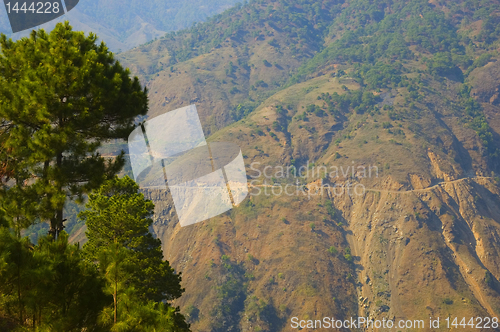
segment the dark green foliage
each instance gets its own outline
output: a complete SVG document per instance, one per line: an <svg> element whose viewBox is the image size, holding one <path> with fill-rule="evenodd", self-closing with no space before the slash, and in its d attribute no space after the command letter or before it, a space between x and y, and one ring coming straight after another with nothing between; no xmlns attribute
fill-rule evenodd
<svg viewBox="0 0 500 332"><path fill-rule="evenodd" d="M68 219L65 223L65 229L67 233L71 235L75 231L79 229L84 226L84 222L78 218L78 214L84 209L84 204L78 204L74 201L70 201L65 205L64 212L64 216Z"/></svg>
<svg viewBox="0 0 500 332"><path fill-rule="evenodd" d="M135 262L130 251L119 244L115 243L100 251L99 256L99 268L107 283L105 289L106 293L113 297L113 305L105 307L100 316L100 324L114 331L117 330L134 332L145 331L189 331L189 328L185 321L185 319L178 311L178 309L165 302L145 301L141 299L140 293L137 289L138 284L133 277L133 273L135 266ZM148 268L154 268L153 265Z"/></svg>
<svg viewBox="0 0 500 332"><path fill-rule="evenodd" d="M434 54L432 58L428 59L427 64L429 70L431 74L436 74L442 76L450 76L454 75L458 77L460 81L463 81L463 75L460 69L456 65L453 60L451 53L447 52L440 52Z"/></svg>
<svg viewBox="0 0 500 332"><path fill-rule="evenodd" d="M238 2L237 0L191 0L187 1L165 0L153 0L146 2L138 0L124 0L116 2L103 0L85 0L78 3L77 10L85 14L90 22L97 23L107 29L113 36L122 41L138 30L138 25L137 20L139 16L142 21L149 23L156 29L162 31L171 31L191 27L194 22L200 22L213 15L216 14ZM6 33L10 33L10 28L5 11L0 11L0 30ZM76 17L81 19L81 14Z"/></svg>
<svg viewBox="0 0 500 332"><path fill-rule="evenodd" d="M6 188L6 201L10 206L11 215L24 215L23 227L34 221L34 214L42 221L51 221L51 234L56 235L63 229L63 208L68 197L79 198L119 171L123 165L123 155L119 155L114 161L103 158L97 151L103 140L117 138L126 138L133 127L133 121L136 116L147 112L147 91L141 88L138 78L130 79L129 71L124 69L115 60L104 44L96 45L96 35L85 36L82 32L73 32L70 24L59 24L49 35L42 30L32 32L30 37L14 42L1 35L0 42L2 55L0 59L0 165L6 165L6 170L0 176L0 180L3 184L10 178L16 179L15 185Z"/></svg>
<svg viewBox="0 0 500 332"><path fill-rule="evenodd" d="M245 317L254 325L255 323L255 331L276 331L281 330L285 322L283 318L279 315L278 311L272 303L272 299L268 302L258 298L254 295L255 296L248 297L245 301Z"/></svg>
<svg viewBox="0 0 500 332"><path fill-rule="evenodd" d="M462 52L463 50L459 43L459 38L452 24L445 16L443 12L431 10L429 5L424 12L420 14L414 13L411 18L404 25L407 35L411 42L432 53L441 52Z"/></svg>
<svg viewBox="0 0 500 332"><path fill-rule="evenodd" d="M253 0L242 5L238 5L221 14L213 16L204 23L198 24L189 29L168 34L163 38L163 42L173 56L173 61L183 61L198 55L206 53L222 44L229 38L237 42L243 42L247 36L254 38L260 38L260 30L268 24L274 29L285 33L283 45L293 45L292 49L295 54L305 56L313 50L320 50L322 37L327 32L327 28L333 19L340 11L340 5L337 1L327 0L318 1L314 0L280 0L265 2L258 0ZM280 47L276 40L271 40L269 44L275 47ZM268 19L272 14L272 20ZM254 34L248 34L249 30Z"/></svg>
<svg viewBox="0 0 500 332"><path fill-rule="evenodd" d="M306 107L306 112L308 113L312 113L319 117L326 115L326 114L321 107L318 106L313 104L311 104Z"/></svg>
<svg viewBox="0 0 500 332"><path fill-rule="evenodd" d="M453 300L449 298L445 298L444 300L443 298L443 303L447 305L451 305L453 304Z"/></svg>
<svg viewBox="0 0 500 332"><path fill-rule="evenodd" d="M273 39L269 41L268 44L276 48L279 48L280 47L279 43L275 40L277 39Z"/></svg>
<svg viewBox="0 0 500 332"><path fill-rule="evenodd" d="M339 252L338 251L335 247L331 246L328 250L329 253L333 255L335 255Z"/></svg>
<svg viewBox="0 0 500 332"><path fill-rule="evenodd" d="M483 67L484 66L489 62L492 57L492 54L490 53L485 53L483 54L473 61L473 64L469 67L464 75L464 76L468 76L474 69Z"/></svg>
<svg viewBox="0 0 500 332"><path fill-rule="evenodd" d="M277 121L274 121L272 127L275 131L280 131L284 133L288 141L289 138L288 127L289 122L288 111L281 105L276 106Z"/></svg>
<svg viewBox="0 0 500 332"><path fill-rule="evenodd" d="M115 198L96 200L94 195L90 196L89 206L99 206L101 218L93 219L87 214L90 226L96 220L103 223L97 228L104 233L89 232L90 247L96 250L86 250L85 257L78 245L69 245L67 232L61 232L57 240L46 236L38 239L38 244L34 245L26 238L17 238L8 228L0 227L0 314L8 319L13 326L35 328L41 331L104 331L115 330L135 332L140 331L190 331L178 309L162 301L178 298L183 291L180 287L180 277L174 274L168 263L162 261L160 243L148 234L148 219L141 218L142 224L136 219L144 214L150 214L149 208L151 204L133 190L137 189L131 179L118 180L108 182L100 193L116 194ZM106 242L106 235L114 234L116 241ZM114 214L124 222L111 224L118 219L110 218ZM126 221L137 221L135 227ZM121 210L121 215L109 205ZM128 219L122 217L127 214L131 215ZM96 269L95 261L99 263Z"/></svg>
<svg viewBox="0 0 500 332"><path fill-rule="evenodd" d="M336 18L332 26L331 30L342 30L342 24L348 25L357 20L354 29L343 30L340 38L328 46L299 68L291 80L290 84L302 81L322 67L332 63L360 63L366 66L365 74L375 64L388 73L381 77L382 86L392 84L395 78L400 74L392 69L388 71L382 66L390 66L401 67L401 61L415 59L415 54L410 50L410 46L415 46L418 52L446 53L446 56L440 55L430 61L432 71L447 75L451 73L460 76L458 67L466 69L471 65L471 59L465 54L465 46L469 43L466 36L460 36L457 31L457 23L452 15L447 16L427 1L423 0L405 2L401 1L378 0L372 3L364 0L354 0L343 10L341 15ZM500 6L496 1L482 1L481 5L470 4L466 1L458 1L456 5L450 2L446 4L456 12L456 16L472 19L484 18L482 31L476 38L489 44L498 41L498 15L493 14ZM367 84L371 88L378 87L376 78ZM470 11L474 6L476 11Z"/></svg>
<svg viewBox="0 0 500 332"><path fill-rule="evenodd" d="M475 99L470 96L471 87L465 84L464 84L460 93L461 110L462 109L464 113L463 120L469 128L475 130L481 141L484 148L483 153L488 159L488 161L492 169L498 169L500 166L500 150L495 142L491 128L489 126L480 104Z"/></svg>
<svg viewBox="0 0 500 332"><path fill-rule="evenodd" d="M38 331L152 331L190 331L183 316L167 302L181 296L180 277L163 258L160 241L149 233L154 205L137 192L139 187L129 178L119 179L113 175L123 166L123 153L108 162L96 151L104 140L126 138L133 127L134 117L147 112L147 91L142 89L137 79L130 79L128 70L124 70L113 58L104 44L96 45L96 36L75 32L66 24L59 24L48 36L43 30L33 31L30 37L14 42L1 36L0 79L0 177L2 185L0 196L0 314L21 328L28 327ZM69 245L67 232L62 231L63 211L75 215L80 208L74 204L66 205L67 197L83 199L84 194L98 187L89 197L88 210L81 213L88 227L85 257L78 245ZM36 246L29 239L20 237L23 229L34 222L51 220L51 235L41 236L42 229L35 229ZM83 222L72 219L68 225L74 227Z"/></svg>
<svg viewBox="0 0 500 332"><path fill-rule="evenodd" d="M307 115L305 111L303 113L296 116L295 118L299 121L308 121Z"/></svg>
<svg viewBox="0 0 500 332"><path fill-rule="evenodd" d="M485 271L485 276L484 280L486 284L489 287L493 289L495 288L495 284L494 280L495 280L494 276L489 271Z"/></svg>
<svg viewBox="0 0 500 332"><path fill-rule="evenodd" d="M484 42L487 44L491 44L499 38L500 34L500 18L495 14L491 13L486 17L485 17L482 23L482 28L479 34L476 36L476 40Z"/></svg>
<svg viewBox="0 0 500 332"><path fill-rule="evenodd" d="M189 305L186 310L186 314L190 322L197 321L199 318L200 310L196 307L193 305Z"/></svg>
<svg viewBox="0 0 500 332"><path fill-rule="evenodd" d="M361 114L367 112L371 114L378 111L376 105L380 99L372 94L374 93L361 90L349 91L347 93L340 95L335 92L333 94L327 93L320 96L321 99L326 103L328 111L332 114L337 115L348 113L350 110L354 110L356 113Z"/></svg>
<svg viewBox="0 0 500 332"><path fill-rule="evenodd" d="M354 259L353 258L351 254L351 252L350 248L346 248L344 251L344 258L345 258L347 262L352 263Z"/></svg>
<svg viewBox="0 0 500 332"><path fill-rule="evenodd" d="M384 62L379 62L374 65L364 65L359 68L356 72L357 76L362 79L362 83L365 84L368 89L384 88L401 86L406 81L406 77L402 76L402 67L401 63L392 64L382 63Z"/></svg>
<svg viewBox="0 0 500 332"><path fill-rule="evenodd" d="M9 225L8 218L7 220L5 212L4 210L0 208L0 228L5 227L6 229Z"/></svg>
<svg viewBox="0 0 500 332"><path fill-rule="evenodd" d="M21 326L28 324L27 319L31 320L29 326L45 328L50 326L54 331L79 331L86 329L100 331L97 318L100 312L110 300L102 291L104 284L93 265L85 262L81 257L81 252L77 245L68 245L68 236L64 231L56 242L46 237L39 240L39 245L33 246L27 238L19 239L15 237L6 228L0 228L0 287L1 309Z"/></svg>
<svg viewBox="0 0 500 332"><path fill-rule="evenodd" d="M101 188L90 195L86 206L88 210L81 212L79 216L86 222L87 230L86 234L88 239L84 246L84 250L88 255L89 259L93 261L99 258L100 251L114 244L118 244L134 254L130 259L133 263L134 270L130 279L135 286L140 298L157 302L179 298L184 290L180 286L180 275L175 274L167 261L163 261L163 257L160 240L153 237L149 230L152 223L151 217L153 213L154 205L151 201L145 200L143 194L138 193L139 186L127 176L121 179L116 177L106 182Z"/></svg>
<svg viewBox="0 0 500 332"><path fill-rule="evenodd" d="M336 211L334 207L332 202L330 200L326 200L325 203L325 207L327 212L331 219L334 219L336 215Z"/></svg>
<svg viewBox="0 0 500 332"><path fill-rule="evenodd" d="M166 302L180 297L185 290L180 287L181 277L170 266L168 261L164 261L160 240L154 238L148 229L151 225L154 206L152 202L144 199L143 194L138 193L139 186L127 176L123 178L115 177L105 183L96 191L89 195L89 200L86 206L88 210L82 212L78 215L86 222L88 240L83 247L89 261L98 263L99 270L107 282L106 292L113 296L114 304L103 311L102 317L104 325L127 326L126 331L138 331L147 330L146 326L155 327L174 326L180 331L187 331L188 327L183 316Z"/></svg>
<svg viewBox="0 0 500 332"><path fill-rule="evenodd" d="M244 104L238 104L238 106L232 110L230 112L231 117L236 121L238 121L243 118L245 117L252 112L255 108L254 104L252 103L248 103Z"/></svg>
<svg viewBox="0 0 500 332"><path fill-rule="evenodd" d="M239 331L240 313L244 308L244 302L246 298L246 287L245 272L243 266L232 261L226 254L221 257L221 264L217 272L220 276L218 284L216 287L217 297L217 301L210 313L211 317L211 332Z"/></svg>

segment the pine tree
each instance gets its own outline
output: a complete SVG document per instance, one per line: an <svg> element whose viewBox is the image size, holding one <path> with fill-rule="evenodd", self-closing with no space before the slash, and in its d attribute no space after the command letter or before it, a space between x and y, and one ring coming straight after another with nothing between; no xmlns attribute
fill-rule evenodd
<svg viewBox="0 0 500 332"><path fill-rule="evenodd" d="M98 315L111 300L103 293L104 282L93 265L83 260L78 245L68 245L68 236L64 231L55 242L48 237L42 238L36 246L30 243L28 238L19 238L6 228L0 228L0 311L19 326L57 331L81 331L85 329L96 331L102 330L98 322Z"/></svg>
<svg viewBox="0 0 500 332"><path fill-rule="evenodd" d="M131 305L136 294L134 287L130 285L131 277L131 272L133 271L132 252L116 242L107 247L103 248L99 252L99 262L100 268L104 275L107 282L106 292L113 296L113 315L113 325L123 321L122 317L126 315L122 313L129 311L128 309ZM120 321L118 318L118 314L120 311Z"/></svg>
<svg viewBox="0 0 500 332"><path fill-rule="evenodd" d="M162 326L161 321L174 327L173 331L189 331L188 327L183 316L166 302L180 297L185 290L180 287L181 277L170 266L168 261L164 261L160 240L154 238L149 229L152 224L152 216L155 205L138 192L139 187L130 177L120 178L116 177L106 182L97 190L90 195L86 210L80 213L79 217L86 221L88 241L83 245L89 261L98 262L100 270L107 280L107 293L112 295L114 299L113 307L103 311L102 321L113 325L113 330L139 331L139 326ZM171 331L165 327L162 331Z"/></svg>
<svg viewBox="0 0 500 332"><path fill-rule="evenodd" d="M52 241L50 237L43 237L35 247L34 255L43 257L48 264L39 264L39 269L43 269L48 265L50 274L46 281L37 276L40 289L45 283L43 290L39 290L36 295L36 300L40 307L44 308L44 314L40 322L51 326L53 331L78 331L87 330L100 331L101 328L98 323L98 315L111 300L111 297L107 296L103 290L105 286L105 281L99 274L95 266L84 260L82 251L78 244L72 246L68 242L68 236L67 232L62 232L56 241Z"/></svg>
<svg viewBox="0 0 500 332"><path fill-rule="evenodd" d="M15 321L19 324L23 324L29 313L28 308L28 304L33 293L33 272L35 263L33 255L31 251L31 243L26 239L19 239L13 236L7 228L0 228L0 301L3 311Z"/></svg>
<svg viewBox="0 0 500 332"><path fill-rule="evenodd" d="M94 33L86 36L81 32L74 32L68 22L59 24L48 34L43 30L33 31L29 37L14 42L2 34L0 39L0 182L5 184L10 179L16 184L6 189L4 199L17 203L11 205L15 215L13 219L26 215L36 215L42 220L49 220L51 225L50 233L56 237L63 229L63 208L68 197L81 199L83 195L98 187L120 170L124 162L123 154L111 160L106 160L97 150L105 140L126 138L132 129L134 117L147 113L147 91L141 87L137 78L130 79L130 73L117 62L103 42L98 46ZM22 220L22 226L34 220Z"/></svg>

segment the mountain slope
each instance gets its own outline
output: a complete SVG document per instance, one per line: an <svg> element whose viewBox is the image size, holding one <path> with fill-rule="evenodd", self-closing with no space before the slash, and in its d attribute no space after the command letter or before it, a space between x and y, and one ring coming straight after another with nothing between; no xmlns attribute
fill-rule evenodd
<svg viewBox="0 0 500 332"><path fill-rule="evenodd" d="M430 318L493 316L500 315L500 241L499 140L500 128L498 40L499 1L363 1L261 0L237 7L204 23L120 55L120 60L132 69L150 89L150 117L195 103L210 141L232 141L243 149L252 195L233 211L199 224L180 229L169 193L146 191L156 205L155 233L162 239L166 258L182 273L186 294L177 303L190 315L194 331L288 331L291 317L306 319L364 317L413 320ZM296 175L278 172L294 165L306 174ZM271 167L268 178L263 172L266 165ZM295 188L289 196L282 188ZM424 331L436 330L427 325Z"/></svg>

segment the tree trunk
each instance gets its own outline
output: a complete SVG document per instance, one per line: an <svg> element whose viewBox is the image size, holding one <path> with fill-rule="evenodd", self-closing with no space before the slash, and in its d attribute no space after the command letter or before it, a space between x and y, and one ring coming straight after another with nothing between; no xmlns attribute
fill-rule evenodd
<svg viewBox="0 0 500 332"><path fill-rule="evenodd" d="M59 207L56 213L56 228L55 239L57 240L58 237L60 233L64 228L63 221L64 223L63 216L63 207L60 208Z"/></svg>
<svg viewBox="0 0 500 332"><path fill-rule="evenodd" d="M19 322L22 326L23 322L23 307L21 297L21 278L20 267L21 261L18 262L17 271L17 293L18 297L19 313Z"/></svg>
<svg viewBox="0 0 500 332"><path fill-rule="evenodd" d="M48 232L49 236L50 234L55 240L57 237L58 233L57 228L58 230L58 223L56 215L50 219L50 228ZM48 169L50 166L50 160L46 160L44 163L43 176L45 178L47 178L48 174ZM51 197L50 193L49 195L48 193L48 201L50 201Z"/></svg>
<svg viewBox="0 0 500 332"><path fill-rule="evenodd" d="M116 284L115 286L114 303L114 324L118 323L117 322L117 299L116 288Z"/></svg>
<svg viewBox="0 0 500 332"><path fill-rule="evenodd" d="M54 229L55 231L54 235L56 240L64 228L63 222L64 222L63 218L63 214L64 202L63 205L57 207L55 218L55 225ZM61 169L62 165L62 160L63 156L61 152L57 154L56 160L56 164L58 169ZM59 187L57 188L58 192L62 191L62 186L58 183Z"/></svg>
<svg viewBox="0 0 500 332"><path fill-rule="evenodd" d="M63 222L64 224L63 213L63 207L58 207L54 217L51 219L50 224L49 235L52 235L54 238L56 241L60 233L64 228Z"/></svg>
<svg viewBox="0 0 500 332"><path fill-rule="evenodd" d="M114 295L113 293L114 299L114 324L118 323L117 322L117 288L116 271L115 272L115 280Z"/></svg>

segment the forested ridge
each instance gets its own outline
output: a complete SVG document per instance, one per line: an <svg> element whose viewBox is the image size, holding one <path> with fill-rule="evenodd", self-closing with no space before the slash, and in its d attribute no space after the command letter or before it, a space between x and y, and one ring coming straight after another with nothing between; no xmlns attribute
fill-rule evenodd
<svg viewBox="0 0 500 332"><path fill-rule="evenodd" d="M447 77L464 83L463 90L467 90L467 77L474 69L485 65L496 54L500 32L499 23L500 4L496 1L466 1L435 3L421 0L407 1L380 1L370 2L361 0L345 1L324 0L320 1L262 1L256 0L237 5L231 9L191 28L170 33L150 46L144 46L144 50L162 50L169 55L168 61L155 64L147 68L141 68L150 78L177 63L182 63L201 55L208 54L221 47L233 48L239 51L237 62L231 61L224 66L227 77L234 83L236 77L245 82L252 74L255 64L249 65L250 54L247 48L262 39L277 53L280 60L273 63L263 60L264 67L278 68L290 62L289 56L298 61L299 66L288 66L289 73L280 72L270 86L264 81L251 78L248 84L228 85L229 98L235 121L253 109L271 94L259 92L257 88L264 86L264 90L278 91L283 88L302 82L334 64L349 65L352 69L349 75L368 90L395 87L408 87L410 93L408 105L417 103L418 91L422 92L422 74L427 73L435 77ZM479 110L480 106L474 103L466 93L461 95L465 119L480 135L493 164L498 165L498 153L492 142L492 136ZM480 28L472 33L471 22L479 22L473 26ZM408 80L412 72L421 74Z"/></svg>

